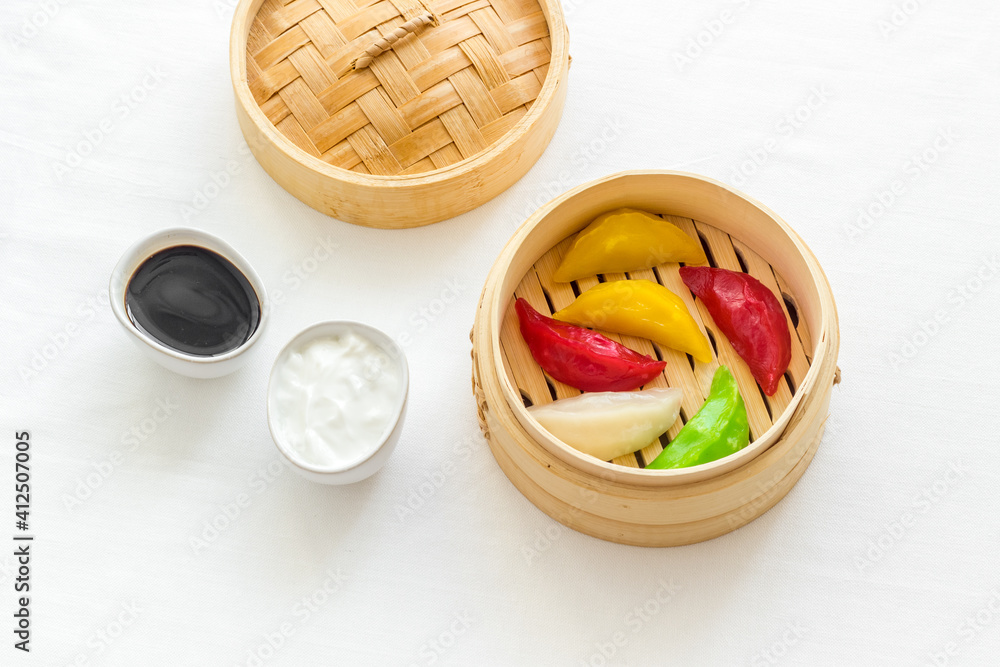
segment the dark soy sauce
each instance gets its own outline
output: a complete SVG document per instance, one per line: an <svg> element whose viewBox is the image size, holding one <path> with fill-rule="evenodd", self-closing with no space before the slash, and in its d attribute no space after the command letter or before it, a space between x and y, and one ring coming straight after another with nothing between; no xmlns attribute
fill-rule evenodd
<svg viewBox="0 0 1000 667"><path fill-rule="evenodd" d="M220 355L236 349L252 336L260 321L260 306L257 294L244 274L228 260L215 252L198 246L182 245L161 250L144 261L130 278L125 297L125 306L130 319L137 328L166 346L187 354L202 356Z"/></svg>

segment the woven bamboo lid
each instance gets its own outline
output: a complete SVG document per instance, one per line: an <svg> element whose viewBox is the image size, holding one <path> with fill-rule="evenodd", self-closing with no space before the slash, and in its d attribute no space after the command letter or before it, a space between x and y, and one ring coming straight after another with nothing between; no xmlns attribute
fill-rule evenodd
<svg viewBox="0 0 1000 667"><path fill-rule="evenodd" d="M234 83L243 76L254 103L272 128L301 152L296 159L320 170L320 163L359 174L384 177L435 176L455 169L504 144L517 128L544 115L530 112L544 89L554 53L550 24L559 26L561 61L565 61L565 30L558 4L549 0L352 0L243 0L234 23L234 41L242 38L239 11L254 12L245 18L245 73L234 71ZM546 121L538 134L525 133L536 155L523 164L523 146L513 154L496 156L504 173L517 163L518 178L542 152L556 124ZM449 195L462 203L453 207L446 191L438 190L441 216L424 215L441 219L483 203L466 191ZM556 94L554 81L545 101L554 105L557 121L564 93ZM253 150L267 170L289 190L305 199L269 168L268 160ZM485 199L496 195L496 187L484 187ZM338 210L325 211L343 218L343 201ZM409 226L427 221L377 226ZM349 220L366 224L379 224L370 220ZM490 178L489 169L475 177Z"/></svg>

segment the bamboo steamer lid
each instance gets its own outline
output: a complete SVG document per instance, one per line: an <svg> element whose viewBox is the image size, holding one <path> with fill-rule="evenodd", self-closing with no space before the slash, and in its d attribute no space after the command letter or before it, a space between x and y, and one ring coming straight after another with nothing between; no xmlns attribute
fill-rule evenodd
<svg viewBox="0 0 1000 667"><path fill-rule="evenodd" d="M356 224L389 228L412 227L436 222L473 209L508 188L534 164L552 137L562 111L569 60L568 36L558 0L241 0L232 27L230 62L240 126L253 154L268 173L289 192L319 211Z"/></svg>

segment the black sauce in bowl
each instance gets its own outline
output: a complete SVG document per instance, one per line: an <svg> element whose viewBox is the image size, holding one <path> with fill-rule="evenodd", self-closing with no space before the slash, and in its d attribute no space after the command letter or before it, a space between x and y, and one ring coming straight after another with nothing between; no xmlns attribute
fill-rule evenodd
<svg viewBox="0 0 1000 667"><path fill-rule="evenodd" d="M252 336L260 322L260 305L258 296L246 276L226 258L203 247L183 245L161 250L144 261L130 278L125 295L125 306L130 320L137 328L167 347L187 354L201 356L216 356L235 350Z"/></svg>

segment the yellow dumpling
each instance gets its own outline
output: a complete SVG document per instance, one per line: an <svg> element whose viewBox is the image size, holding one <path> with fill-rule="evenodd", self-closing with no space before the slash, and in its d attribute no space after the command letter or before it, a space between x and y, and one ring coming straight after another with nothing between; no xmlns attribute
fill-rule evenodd
<svg viewBox="0 0 1000 667"><path fill-rule="evenodd" d="M689 354L700 362L709 363L713 359L710 344L680 297L661 285L647 280L623 280L601 283L584 292L568 306L552 315L555 319L586 327L593 327L612 332L647 338L666 346Z"/></svg>
<svg viewBox="0 0 1000 667"><path fill-rule="evenodd" d="M557 282L567 282L600 273L628 272L649 268L665 262L682 262L686 264L702 264L708 261L700 244L677 227L663 219L641 210L622 208L601 215L579 233L553 276Z"/></svg>

